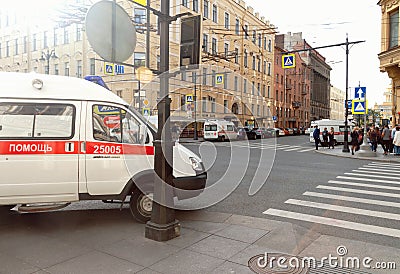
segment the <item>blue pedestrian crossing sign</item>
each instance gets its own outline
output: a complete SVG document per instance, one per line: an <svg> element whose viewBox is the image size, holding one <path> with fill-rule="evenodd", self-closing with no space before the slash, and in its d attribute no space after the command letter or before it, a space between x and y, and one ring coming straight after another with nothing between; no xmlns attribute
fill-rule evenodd
<svg viewBox="0 0 400 274"><path fill-rule="evenodd" d="M355 90L355 94L354 98L359 100L361 99L365 99L366 91L366 87L356 87Z"/></svg>
<svg viewBox="0 0 400 274"><path fill-rule="evenodd" d="M112 63L104 63L104 74L109 75L114 75L115 73L114 68L114 64Z"/></svg>
<svg viewBox="0 0 400 274"><path fill-rule="evenodd" d="M193 94L187 94L186 97L186 104L190 104L194 101L193 98Z"/></svg>
<svg viewBox="0 0 400 274"><path fill-rule="evenodd" d="M150 108L143 108L143 116L150 116Z"/></svg>
<svg viewBox="0 0 400 274"><path fill-rule="evenodd" d="M367 101L361 100L353 100L352 107L352 114L368 114Z"/></svg>
<svg viewBox="0 0 400 274"><path fill-rule="evenodd" d="M295 54L285 54L287 55L282 55L282 68L291 68L295 67Z"/></svg>
<svg viewBox="0 0 400 274"><path fill-rule="evenodd" d="M216 74L215 78L216 76L216 84L223 84L224 82L224 75L222 74Z"/></svg>

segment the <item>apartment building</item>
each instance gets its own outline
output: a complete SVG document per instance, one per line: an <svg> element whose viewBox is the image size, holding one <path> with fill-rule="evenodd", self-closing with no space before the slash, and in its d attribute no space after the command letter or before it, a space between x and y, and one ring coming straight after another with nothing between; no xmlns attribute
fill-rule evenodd
<svg viewBox="0 0 400 274"><path fill-rule="evenodd" d="M180 73L180 18L170 25L170 41L169 54L171 71L179 71L170 81L170 96L172 100L172 114L188 118L196 116L201 119L224 118L246 125L272 126L271 106L273 101L273 76L274 26L256 12L242 0L196 0L192 1L178 0L171 0L170 14L174 15L188 12L201 17L201 44L200 66L196 69L187 68ZM70 10L70 15L59 17L57 21L39 22L28 16L19 16L18 11L1 10L0 31L0 71L11 71L49 73L82 78L87 75L100 75L111 90L138 108L148 108L155 115L159 86L156 74L159 68L160 54L160 43L158 29L158 18L152 13L148 14L145 8L125 0L117 1L133 19L137 30L137 41L135 50L132 56L111 73L105 70L105 65L109 65L94 52L87 39L84 27L85 9L90 7L91 2L86 0L71 0L65 2L65 10ZM139 67L147 67L155 73L152 82L142 81L137 72ZM186 102L196 90L197 101L196 110L194 114L194 102ZM159 1L151 1L151 7L160 10Z"/></svg>
<svg viewBox="0 0 400 274"><path fill-rule="evenodd" d="M331 85L330 92L330 119L335 120L340 120L344 121L345 119L345 99L346 95L344 91L343 91L338 88Z"/></svg>
<svg viewBox="0 0 400 274"><path fill-rule="evenodd" d="M392 125L398 124L400 121L400 106L399 108L400 100L400 56L399 23L399 1L380 0L377 4L381 7L382 16L381 19L381 51L378 55L380 63L380 70L388 75L392 82L391 94L392 104L391 114L392 118Z"/></svg>

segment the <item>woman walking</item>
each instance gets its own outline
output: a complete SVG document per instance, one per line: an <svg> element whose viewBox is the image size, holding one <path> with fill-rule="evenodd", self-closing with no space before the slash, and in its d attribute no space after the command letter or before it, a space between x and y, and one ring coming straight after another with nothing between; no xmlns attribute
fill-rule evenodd
<svg viewBox="0 0 400 274"><path fill-rule="evenodd" d="M358 145L359 139L359 135L358 131L359 131L358 127L354 127L354 128L350 135L351 139L351 143L352 147L351 146L352 155L354 155L354 152L357 148L359 144Z"/></svg>
<svg viewBox="0 0 400 274"><path fill-rule="evenodd" d="M329 144L328 148L329 150L331 146L333 150L334 148L335 143L334 138L334 129L335 128L331 127L329 132L328 133Z"/></svg>

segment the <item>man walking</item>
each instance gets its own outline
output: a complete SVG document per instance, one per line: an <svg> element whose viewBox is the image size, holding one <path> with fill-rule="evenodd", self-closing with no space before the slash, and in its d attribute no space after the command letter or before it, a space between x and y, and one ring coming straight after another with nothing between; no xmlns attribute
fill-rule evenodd
<svg viewBox="0 0 400 274"><path fill-rule="evenodd" d="M388 155L388 154L390 150L391 142L391 132L387 125L386 124L382 132L382 142L384 150L384 155Z"/></svg>
<svg viewBox="0 0 400 274"><path fill-rule="evenodd" d="M315 125L315 128L313 132L313 136L315 143L316 150L318 150L318 146L320 142L320 130L317 125L316 127Z"/></svg>

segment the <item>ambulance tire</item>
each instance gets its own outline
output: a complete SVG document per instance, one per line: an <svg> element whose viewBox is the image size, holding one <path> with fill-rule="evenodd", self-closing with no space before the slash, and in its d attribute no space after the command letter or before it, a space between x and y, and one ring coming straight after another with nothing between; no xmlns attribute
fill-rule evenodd
<svg viewBox="0 0 400 274"><path fill-rule="evenodd" d="M140 191L136 186L132 193L130 199L130 210L134 218L138 221L142 223L145 223L151 219L152 208L153 198L153 188L154 187L145 185L140 187Z"/></svg>

